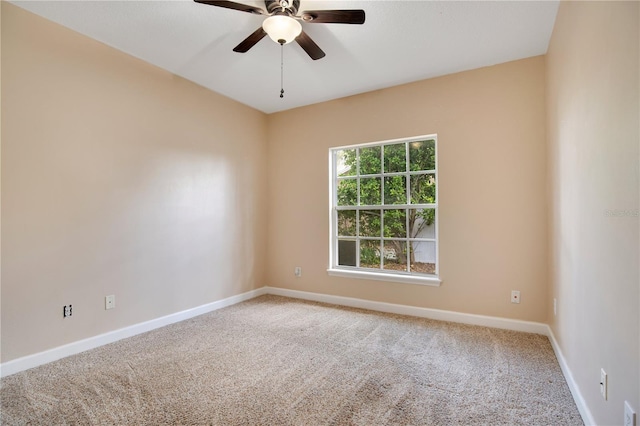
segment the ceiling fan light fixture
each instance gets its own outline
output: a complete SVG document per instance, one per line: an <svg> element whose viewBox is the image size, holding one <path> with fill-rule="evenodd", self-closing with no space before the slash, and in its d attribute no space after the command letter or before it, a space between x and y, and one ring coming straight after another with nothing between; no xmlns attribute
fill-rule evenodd
<svg viewBox="0 0 640 426"><path fill-rule="evenodd" d="M276 15L266 18L262 25L264 30L274 42L281 44L288 44L297 38L302 31L302 25L295 19L285 15Z"/></svg>

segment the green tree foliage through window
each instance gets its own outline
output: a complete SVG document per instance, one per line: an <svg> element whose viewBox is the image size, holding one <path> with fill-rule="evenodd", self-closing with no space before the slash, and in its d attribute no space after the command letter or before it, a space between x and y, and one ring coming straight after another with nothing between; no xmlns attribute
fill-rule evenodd
<svg viewBox="0 0 640 426"><path fill-rule="evenodd" d="M360 263L366 267L385 267L385 263L397 262L402 265L411 265L415 263L415 240L420 239L425 228L434 224L436 203L436 145L434 139L428 139L339 150L335 152L337 168L336 197L339 208L337 214L337 237L352 237L360 242Z"/></svg>

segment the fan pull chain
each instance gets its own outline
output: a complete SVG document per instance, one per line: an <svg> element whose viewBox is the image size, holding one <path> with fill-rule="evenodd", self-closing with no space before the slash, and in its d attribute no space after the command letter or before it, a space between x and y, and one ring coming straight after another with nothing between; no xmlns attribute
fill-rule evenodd
<svg viewBox="0 0 640 426"><path fill-rule="evenodd" d="M284 43L280 43L281 47L281 85L280 98L283 98L284 94L283 83L283 72L284 74L283 67L283 49Z"/></svg>

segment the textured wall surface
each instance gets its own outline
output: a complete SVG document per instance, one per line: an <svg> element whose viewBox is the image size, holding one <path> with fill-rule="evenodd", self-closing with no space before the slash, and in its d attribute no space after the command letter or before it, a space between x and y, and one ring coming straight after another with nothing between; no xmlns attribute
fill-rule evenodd
<svg viewBox="0 0 640 426"><path fill-rule="evenodd" d="M2 1L2 362L232 296L264 285L266 137L267 116ZM105 311L104 296L116 295L116 309ZM62 306L73 304L73 317L63 319Z"/></svg>
<svg viewBox="0 0 640 426"><path fill-rule="evenodd" d="M292 289L440 309L534 321L547 321L547 218L544 56L527 59L400 86L270 115L269 120L269 187L268 284ZM440 264L441 288L327 276L329 249L329 199L328 150L332 147L424 135L438 134ZM522 304L510 304L511 289L521 290ZM302 277L293 277L294 266L302 266Z"/></svg>
<svg viewBox="0 0 640 426"><path fill-rule="evenodd" d="M550 220L550 308L557 298L557 315L549 314L550 323L577 384L597 424L622 424L625 399L640 411L639 332L639 217L639 141L640 137L639 2L562 2L547 57L549 162L551 199ZM609 393L607 402L599 393L600 368L608 373Z"/></svg>

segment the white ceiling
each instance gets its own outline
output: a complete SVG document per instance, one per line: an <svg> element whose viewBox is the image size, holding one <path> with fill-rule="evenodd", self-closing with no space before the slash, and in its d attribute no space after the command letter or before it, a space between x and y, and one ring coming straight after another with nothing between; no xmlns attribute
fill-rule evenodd
<svg viewBox="0 0 640 426"><path fill-rule="evenodd" d="M490 1L302 0L300 10L345 9L364 9L366 13L365 25L323 24L303 24L303 30L326 52L326 57L313 62L295 42L284 47L284 98L280 99L280 46L266 37L246 53L236 53L231 50L262 24L263 16L195 3L191 0L155 1L12 1L12 3L233 99L267 113L279 111L419 80L538 55L546 53L559 1ZM240 2L264 8L264 1L241 0Z"/></svg>

